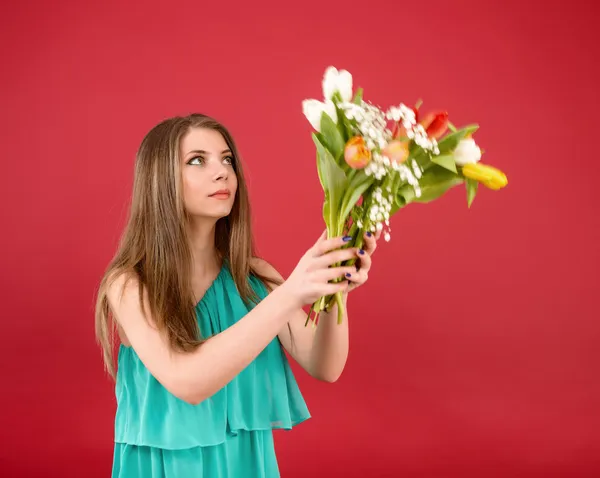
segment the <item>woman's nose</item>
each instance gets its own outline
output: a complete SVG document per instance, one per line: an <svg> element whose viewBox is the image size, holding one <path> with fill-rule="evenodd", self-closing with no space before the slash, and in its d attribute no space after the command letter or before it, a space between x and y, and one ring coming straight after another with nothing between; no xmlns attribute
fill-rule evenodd
<svg viewBox="0 0 600 478"><path fill-rule="evenodd" d="M219 164L216 168L213 178L214 178L214 181L222 180L226 180L228 177L228 173L227 169L224 164Z"/></svg>

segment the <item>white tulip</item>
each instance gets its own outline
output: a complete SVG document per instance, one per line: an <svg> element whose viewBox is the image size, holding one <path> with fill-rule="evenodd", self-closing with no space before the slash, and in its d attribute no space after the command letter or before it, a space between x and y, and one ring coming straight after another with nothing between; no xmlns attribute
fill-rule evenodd
<svg viewBox="0 0 600 478"><path fill-rule="evenodd" d="M478 162L481 158L481 151L472 138L468 138L460 141L456 148L454 152L454 159L456 164L460 166L464 166L466 164L471 163L473 164Z"/></svg>
<svg viewBox="0 0 600 478"><path fill-rule="evenodd" d="M337 115L334 103L330 101L324 102L326 103L313 99L307 99L302 102L303 112L305 116L316 131L320 132L320 125L323 112L325 112L337 125Z"/></svg>
<svg viewBox="0 0 600 478"><path fill-rule="evenodd" d="M344 70L338 71L335 67L331 66L327 68L324 76L322 85L323 87L323 93L325 100L331 100L335 92L338 91L341 97L344 102L350 102L352 99L352 76L348 71Z"/></svg>

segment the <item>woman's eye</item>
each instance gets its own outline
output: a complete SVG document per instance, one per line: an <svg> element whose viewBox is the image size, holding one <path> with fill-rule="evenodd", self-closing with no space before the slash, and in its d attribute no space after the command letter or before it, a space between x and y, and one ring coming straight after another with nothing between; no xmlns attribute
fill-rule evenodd
<svg viewBox="0 0 600 478"><path fill-rule="evenodd" d="M228 165L232 165L233 163L233 158L232 156L228 156L224 158L225 163Z"/></svg>
<svg viewBox="0 0 600 478"><path fill-rule="evenodd" d="M188 161L188 164L192 165L201 164L205 161L204 160L202 157L196 156L198 157L194 157Z"/></svg>

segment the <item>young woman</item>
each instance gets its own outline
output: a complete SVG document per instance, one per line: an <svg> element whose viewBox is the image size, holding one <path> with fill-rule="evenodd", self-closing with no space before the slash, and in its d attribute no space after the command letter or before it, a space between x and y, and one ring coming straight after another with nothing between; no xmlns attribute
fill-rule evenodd
<svg viewBox="0 0 600 478"><path fill-rule="evenodd" d="M319 328L306 327L303 307L321 297L341 290L345 301L348 292L366 282L377 238L365 237L365 250L342 248L347 238L327 239L325 232L303 256L287 280L254 253L249 202L240 159L232 137L220 123L202 114L163 120L145 136L137 154L130 217L120 245L101 282L96 307L96 331L107 369L116 380L115 446L112 476L129 478L232 477L279 477L272 432L276 428L287 429L311 417L284 354L284 348L312 377L332 383L341 375L348 353L348 319L338 326L336 310L321 314ZM345 268L328 266L358 256L360 267ZM113 332L119 337L117 372L113 358ZM336 283L329 282L339 277L347 279Z"/></svg>

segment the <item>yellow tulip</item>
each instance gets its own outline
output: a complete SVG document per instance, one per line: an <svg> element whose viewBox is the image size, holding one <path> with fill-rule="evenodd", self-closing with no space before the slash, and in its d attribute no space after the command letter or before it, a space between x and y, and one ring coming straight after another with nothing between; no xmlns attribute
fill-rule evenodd
<svg viewBox="0 0 600 478"><path fill-rule="evenodd" d="M490 189L494 190L498 190L506 186L508 182L506 175L498 169L491 166L479 163L470 163L463 166L462 171L464 176L477 181L483 184Z"/></svg>

